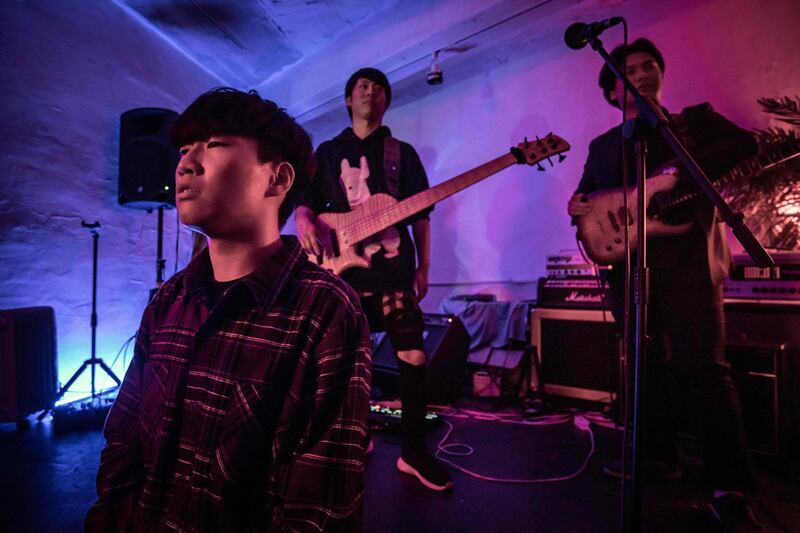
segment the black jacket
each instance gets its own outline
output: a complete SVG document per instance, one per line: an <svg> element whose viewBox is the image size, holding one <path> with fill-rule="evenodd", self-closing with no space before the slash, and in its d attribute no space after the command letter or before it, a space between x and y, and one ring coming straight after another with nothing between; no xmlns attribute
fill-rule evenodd
<svg viewBox="0 0 800 533"><path fill-rule="evenodd" d="M349 212L350 208L340 179L342 159L347 159L351 167L358 168L361 155L366 157L370 171L367 183L371 194L386 192L401 201L429 187L426 174L418 155L410 144L400 141L400 171L398 183L392 186L388 182L384 168L384 141L392 134L387 126L382 126L362 140L348 127L334 138L321 144L315 152L317 169L308 194L298 202L310 208L317 214L328 212ZM416 265L415 248L406 226L416 220L429 217L432 207L424 210L396 225L401 240L399 255L390 259L385 258L382 251L372 256L372 269L351 268L342 274L343 279L359 291L411 289Z"/></svg>
<svg viewBox="0 0 800 533"><path fill-rule="evenodd" d="M648 241L648 263L655 271L683 271L689 278L682 281L718 284L727 276L731 260L724 229L712 204L702 196L680 208L679 218L697 222L694 229L683 235L668 237L651 237ZM672 125L680 139L711 180L715 180L742 160L757 153L757 144L752 136L713 110L710 104L704 103L684 109L679 115L669 115ZM592 141L582 177L576 190L577 193L589 193L593 191L623 187L623 175L621 126L616 126ZM658 133L653 131L648 134L647 172L649 176L658 168L668 165L678 167L681 178L678 187L695 190L696 186ZM635 185L634 150L631 145L628 150L629 185Z"/></svg>

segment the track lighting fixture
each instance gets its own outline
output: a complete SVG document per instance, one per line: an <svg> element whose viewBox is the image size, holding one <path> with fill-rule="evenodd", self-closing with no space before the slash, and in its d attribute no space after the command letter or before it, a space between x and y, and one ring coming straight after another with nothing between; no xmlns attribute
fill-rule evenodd
<svg viewBox="0 0 800 533"><path fill-rule="evenodd" d="M433 53L432 61L427 74L427 83L430 85L438 85L443 83L443 74L441 68L438 61L438 56L439 52L438 50Z"/></svg>

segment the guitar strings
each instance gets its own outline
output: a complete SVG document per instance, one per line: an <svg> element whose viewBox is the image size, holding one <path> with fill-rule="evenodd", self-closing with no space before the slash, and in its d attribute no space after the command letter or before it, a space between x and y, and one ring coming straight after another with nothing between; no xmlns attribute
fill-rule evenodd
<svg viewBox="0 0 800 533"><path fill-rule="evenodd" d="M410 210L414 213L478 182L516 163L514 156L509 153L501 156L478 167L390 206L377 213L370 214L340 229L340 232L350 235L349 239L354 243L363 240L384 228L400 221L405 210ZM400 202L406 202L403 206Z"/></svg>

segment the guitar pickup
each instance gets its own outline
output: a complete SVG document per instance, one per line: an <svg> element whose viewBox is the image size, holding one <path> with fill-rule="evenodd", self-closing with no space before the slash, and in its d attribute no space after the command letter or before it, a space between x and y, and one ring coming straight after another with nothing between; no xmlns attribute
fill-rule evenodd
<svg viewBox="0 0 800 533"><path fill-rule="evenodd" d="M610 224L614 232L618 232L622 229L617 221L618 220L614 213L608 210L607 214L609 221ZM623 213L619 213L620 216Z"/></svg>
<svg viewBox="0 0 800 533"><path fill-rule="evenodd" d="M329 241L331 245L332 255L334 257L338 257L340 254L340 248L337 236L335 230L331 229L329 235Z"/></svg>

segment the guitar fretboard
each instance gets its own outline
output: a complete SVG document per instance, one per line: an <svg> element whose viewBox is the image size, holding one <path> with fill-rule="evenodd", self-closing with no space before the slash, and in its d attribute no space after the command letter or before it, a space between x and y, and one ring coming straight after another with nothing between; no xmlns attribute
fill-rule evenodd
<svg viewBox="0 0 800 533"><path fill-rule="evenodd" d="M800 139L767 148L763 153L743 161L727 172L714 182L715 187L719 189L731 183L747 178L751 178L770 168L783 163L800 155ZM653 196L648 212L653 216L658 217L670 208L702 195L702 190L683 192L676 192Z"/></svg>
<svg viewBox="0 0 800 533"><path fill-rule="evenodd" d="M417 213L434 204L518 162L513 154L509 153L497 158L401 201L382 211L363 218L342 229L348 236L349 242L358 242Z"/></svg>

